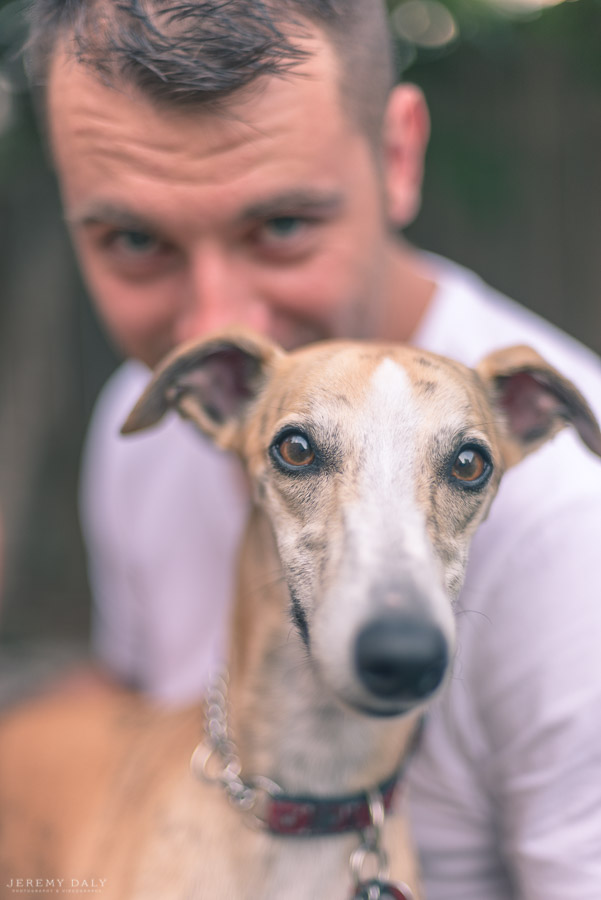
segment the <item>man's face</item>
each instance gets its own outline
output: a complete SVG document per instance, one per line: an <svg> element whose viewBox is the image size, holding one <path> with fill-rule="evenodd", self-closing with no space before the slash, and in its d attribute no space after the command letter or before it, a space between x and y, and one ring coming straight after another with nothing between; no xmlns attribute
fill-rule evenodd
<svg viewBox="0 0 601 900"><path fill-rule="evenodd" d="M289 347L326 337L367 337L376 335L389 271L392 241L386 220L383 180L373 147L341 105L336 60L327 42L315 41L315 54L289 78L268 78L228 103L222 114L201 109L168 109L155 105L126 84L118 90L104 85L84 66L58 53L51 70L48 91L50 137L68 220L87 285L110 332L125 353L152 365L177 343L235 322L255 328Z"/></svg>

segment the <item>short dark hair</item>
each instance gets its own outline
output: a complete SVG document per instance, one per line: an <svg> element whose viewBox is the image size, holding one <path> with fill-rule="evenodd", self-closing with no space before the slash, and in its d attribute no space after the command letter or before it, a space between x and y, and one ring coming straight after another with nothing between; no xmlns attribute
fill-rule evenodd
<svg viewBox="0 0 601 900"><path fill-rule="evenodd" d="M362 127L371 132L379 128L388 93L394 82L395 68L384 0L33 0L30 9L30 34L25 56L33 85L44 86L53 53L61 43L80 62L95 70L107 83L131 82L157 103L173 105L221 104L232 94L264 75L285 75L310 55L299 40L307 33L307 26L318 26L332 45L340 63L342 95Z"/></svg>

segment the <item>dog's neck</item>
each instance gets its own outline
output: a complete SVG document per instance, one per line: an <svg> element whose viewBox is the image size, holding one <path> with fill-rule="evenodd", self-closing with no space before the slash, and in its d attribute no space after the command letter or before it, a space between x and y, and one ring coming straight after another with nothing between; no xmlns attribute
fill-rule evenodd
<svg viewBox="0 0 601 900"><path fill-rule="evenodd" d="M324 689L317 667L290 616L290 600L269 524L264 515L255 508L243 543L240 570L240 587L235 608L232 646L230 656L230 729L239 751L244 776L263 775L275 781L288 793L328 796L354 793L374 786L391 776L402 758L415 726L415 717L388 720L372 718L344 707Z"/></svg>

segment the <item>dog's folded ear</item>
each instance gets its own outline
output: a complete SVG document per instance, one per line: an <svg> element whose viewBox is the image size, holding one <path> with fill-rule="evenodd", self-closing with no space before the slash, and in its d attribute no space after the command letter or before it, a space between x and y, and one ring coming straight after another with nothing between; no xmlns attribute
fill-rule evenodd
<svg viewBox="0 0 601 900"><path fill-rule="evenodd" d="M223 332L179 346L158 365L149 384L122 426L121 433L128 434L148 428L159 422L169 409L174 409L184 418L192 420L202 432L212 437L220 446L229 447L245 409L260 389L272 364L285 351L268 339L240 329Z"/></svg>
<svg viewBox="0 0 601 900"><path fill-rule="evenodd" d="M601 456L601 431L593 413L585 399L575 386L550 365L532 348L525 346L517 346L493 352L480 362L476 370L485 383L494 412L498 412L503 434L506 465L512 465L534 450L568 424L573 425L583 441L594 453Z"/></svg>

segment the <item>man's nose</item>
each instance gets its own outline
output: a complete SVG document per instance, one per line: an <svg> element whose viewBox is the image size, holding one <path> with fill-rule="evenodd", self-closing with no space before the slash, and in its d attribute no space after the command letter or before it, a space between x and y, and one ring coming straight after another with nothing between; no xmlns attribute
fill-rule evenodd
<svg viewBox="0 0 601 900"><path fill-rule="evenodd" d="M179 343L231 325L240 324L264 334L270 334L272 322L271 312L268 305L256 291L249 268L243 261L232 259L218 247L204 248L189 262L184 295L174 328L174 343Z"/></svg>

